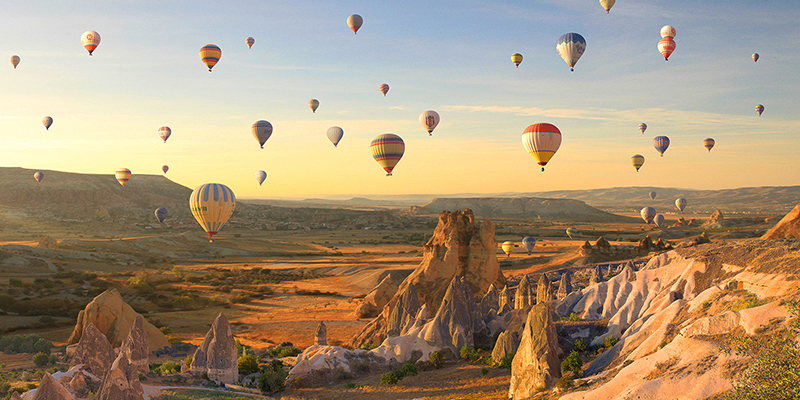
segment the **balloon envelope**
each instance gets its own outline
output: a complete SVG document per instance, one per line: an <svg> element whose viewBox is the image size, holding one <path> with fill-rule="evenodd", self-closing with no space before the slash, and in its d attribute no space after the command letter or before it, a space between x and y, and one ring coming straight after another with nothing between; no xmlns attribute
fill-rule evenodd
<svg viewBox="0 0 800 400"><path fill-rule="evenodd" d="M563 35L558 39L556 48L558 52L567 64L571 67L571 71L574 70L574 67L585 51L586 47L585 39L579 33L568 33Z"/></svg>
<svg viewBox="0 0 800 400"><path fill-rule="evenodd" d="M578 232L577 228L573 227L570 227L566 229L566 233L571 239L577 236Z"/></svg>
<svg viewBox="0 0 800 400"><path fill-rule="evenodd" d="M257 181L261 186L267 177L266 171L260 170L255 173L255 177Z"/></svg>
<svg viewBox="0 0 800 400"><path fill-rule="evenodd" d="M335 147L337 147L344 134L343 129L337 126L333 126L328 129L326 133L329 140L333 143Z"/></svg>
<svg viewBox="0 0 800 400"><path fill-rule="evenodd" d="M631 162L634 167L635 167L638 173L639 169L643 164L645 160L645 158L641 155L637 154L631 157Z"/></svg>
<svg viewBox="0 0 800 400"><path fill-rule="evenodd" d="M211 72L213 67L217 64L221 57L221 49L217 46L213 44L207 44L201 48L199 53L202 61L208 68L209 72Z"/></svg>
<svg viewBox="0 0 800 400"><path fill-rule="evenodd" d="M615 3L615 0L599 0L599 1L601 5L607 12L608 13Z"/></svg>
<svg viewBox="0 0 800 400"><path fill-rule="evenodd" d="M522 243L526 250L528 255L531 255L536 243L536 239L532 237L527 237L523 238Z"/></svg>
<svg viewBox="0 0 800 400"><path fill-rule="evenodd" d="M652 222L656 214L656 210L652 207L647 207L643 208L640 213L641 216L644 221L649 224Z"/></svg>
<svg viewBox="0 0 800 400"><path fill-rule="evenodd" d="M653 218L653 222L654 222L656 226L660 228L664 223L665 222L665 218L662 214L658 214Z"/></svg>
<svg viewBox="0 0 800 400"><path fill-rule="evenodd" d="M639 130L640 130L642 134L646 131L647 127L648 126L644 123L640 123L639 126Z"/></svg>
<svg viewBox="0 0 800 400"><path fill-rule="evenodd" d="M561 143L562 137L560 130L554 125L547 123L537 123L529 126L525 129L521 137L523 146L527 152L531 155L542 168L543 172L545 166L559 148Z"/></svg>
<svg viewBox="0 0 800 400"><path fill-rule="evenodd" d="M761 115L765 109L764 106L759 104L755 108L756 112L761 116Z"/></svg>
<svg viewBox="0 0 800 400"><path fill-rule="evenodd" d="M252 37L247 37L246 39L246 43L250 49L251 47L252 49L252 45L255 43L255 39Z"/></svg>
<svg viewBox="0 0 800 400"><path fill-rule="evenodd" d="M263 120L259 120L254 123L251 127L251 131L253 135L257 140L261 148L263 149L263 146L270 137L272 133L273 128L270 122Z"/></svg>
<svg viewBox="0 0 800 400"><path fill-rule="evenodd" d="M501 246L502 249L504 253L508 256L510 256L514 246L514 243L510 241L505 241Z"/></svg>
<svg viewBox="0 0 800 400"><path fill-rule="evenodd" d="M440 116L437 112L432 110L429 110L422 113L419 118L420 122L431 136L433 130L435 129L438 124L440 120Z"/></svg>
<svg viewBox="0 0 800 400"><path fill-rule="evenodd" d="M657 194L655 191L650 191L648 194L651 200L656 198Z"/></svg>
<svg viewBox="0 0 800 400"><path fill-rule="evenodd" d="M37 182L41 182L44 177L44 174L41 172L38 172L34 173L34 178Z"/></svg>
<svg viewBox="0 0 800 400"><path fill-rule="evenodd" d="M710 152L712 148L713 148L715 144L715 140L712 138L706 138L703 142L704 147Z"/></svg>
<svg viewBox="0 0 800 400"><path fill-rule="evenodd" d="M235 208L235 196L231 189L224 185L216 183L208 183L197 187L191 194L189 203L191 211L197 221L206 232L210 238L220 230L224 223L226 223L232 214Z"/></svg>
<svg viewBox="0 0 800 400"><path fill-rule="evenodd" d="M672 54L676 47L675 41L670 37L666 37L661 39L658 43L658 48L659 52L663 55L666 61L668 61L669 56Z"/></svg>
<svg viewBox="0 0 800 400"><path fill-rule="evenodd" d="M688 202L686 198L681 197L681 198L676 199L675 204L677 208L681 211L683 211L686 206L687 206Z"/></svg>
<svg viewBox="0 0 800 400"><path fill-rule="evenodd" d="M670 141L668 137L664 136L658 136L653 139L654 148L661 154L662 158L664 153L670 145Z"/></svg>
<svg viewBox="0 0 800 400"><path fill-rule="evenodd" d="M167 139L171 136L171 130L168 126L163 126L158 130L159 135L166 144Z"/></svg>
<svg viewBox="0 0 800 400"><path fill-rule="evenodd" d="M115 172L115 177L122 186L124 186L129 180L131 176L132 175L130 170L126 168L121 168Z"/></svg>
<svg viewBox="0 0 800 400"><path fill-rule="evenodd" d="M405 148L404 141L398 136L394 134L388 133L380 135L373 139L370 145L372 156L387 173L386 176L391 176L393 169L403 156Z"/></svg>
<svg viewBox="0 0 800 400"><path fill-rule="evenodd" d="M10 60L15 70L18 65L20 61L20 57L16 55L13 55Z"/></svg>
<svg viewBox="0 0 800 400"><path fill-rule="evenodd" d="M45 126L48 131L49 129L53 122L53 119L49 116L47 116L42 119L42 122L44 126Z"/></svg>
<svg viewBox="0 0 800 400"><path fill-rule="evenodd" d="M752 58L754 62L757 62L759 58L760 57L758 53L753 53Z"/></svg>
<svg viewBox="0 0 800 400"><path fill-rule="evenodd" d="M315 113L316 110L319 106L319 101L316 99L310 99L308 103L309 107L311 108L313 113Z"/></svg>
<svg viewBox="0 0 800 400"><path fill-rule="evenodd" d="M154 213L159 223L162 223L166 217L169 211L165 208L157 208Z"/></svg>
<svg viewBox="0 0 800 400"><path fill-rule="evenodd" d="M523 60L523 56L519 53L514 53L513 55L512 53L511 59L512 61L515 65L517 67L520 65Z"/></svg>
<svg viewBox="0 0 800 400"><path fill-rule="evenodd" d="M348 16L347 23L348 25L352 31L353 31L356 35L358 30L359 30L363 23L363 19L360 15L356 14L355 14Z"/></svg>
<svg viewBox="0 0 800 400"><path fill-rule="evenodd" d="M81 41L83 45L89 53L90 57L100 43L100 35L95 31L90 30L85 32L81 36Z"/></svg>
<svg viewBox="0 0 800 400"><path fill-rule="evenodd" d="M381 84L379 88L381 92L385 97L389 90L389 85L384 83L385 84Z"/></svg>
<svg viewBox="0 0 800 400"><path fill-rule="evenodd" d="M671 37L669 38L674 38L676 34L676 32L675 28L670 25L665 25L665 26L661 28L660 33L662 38Z"/></svg>
<svg viewBox="0 0 800 400"><path fill-rule="evenodd" d="M167 165L163 165L162 168L163 173L166 174L169 169L169 166Z"/></svg>

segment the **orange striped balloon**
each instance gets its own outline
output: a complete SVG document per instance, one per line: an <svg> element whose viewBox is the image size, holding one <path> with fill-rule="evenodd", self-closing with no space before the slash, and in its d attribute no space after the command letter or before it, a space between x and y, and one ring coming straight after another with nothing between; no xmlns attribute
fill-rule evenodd
<svg viewBox="0 0 800 400"><path fill-rule="evenodd" d="M386 176L392 176L393 169L403 156L405 148L404 140L395 134L388 133L380 135L373 139L370 145L372 156L387 173Z"/></svg>
<svg viewBox="0 0 800 400"><path fill-rule="evenodd" d="M115 174L115 177L122 186L124 186L129 180L132 174L130 170L126 168L122 168L118 170L117 170Z"/></svg>
<svg viewBox="0 0 800 400"><path fill-rule="evenodd" d="M675 41L670 37L664 37L659 41L658 45L658 49L664 57L667 62L669 57L672 54L676 47Z"/></svg>
<svg viewBox="0 0 800 400"><path fill-rule="evenodd" d="M545 166L559 148L561 143L562 137L561 133L557 127L548 123L537 123L529 126L525 129L522 135L522 143L525 149L537 162L541 166L543 171Z"/></svg>
<svg viewBox="0 0 800 400"><path fill-rule="evenodd" d="M200 49L200 56L202 60L208 68L209 72L211 72L213 67L217 64L221 57L221 49L217 46L213 44L207 44Z"/></svg>
<svg viewBox="0 0 800 400"><path fill-rule="evenodd" d="M389 85L384 83L385 84L380 85L379 89L383 94L385 97L389 90Z"/></svg>

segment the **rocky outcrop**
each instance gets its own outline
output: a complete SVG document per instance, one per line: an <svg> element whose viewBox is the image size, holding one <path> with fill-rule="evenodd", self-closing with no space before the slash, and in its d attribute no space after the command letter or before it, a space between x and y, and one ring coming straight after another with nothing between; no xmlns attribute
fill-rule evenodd
<svg viewBox="0 0 800 400"><path fill-rule="evenodd" d="M49 236L44 236L39 242L37 245L38 248L43 248L52 249L56 248L58 244L57 240Z"/></svg>
<svg viewBox="0 0 800 400"><path fill-rule="evenodd" d="M426 342L434 344L438 347L449 348L458 355L460 350L463 346L474 347L474 334L480 327L480 320L476 302L465 278L456 277L452 279L438 312L431 322L422 328L420 335Z"/></svg>
<svg viewBox="0 0 800 400"><path fill-rule="evenodd" d="M766 240L769 239L780 239L792 237L797 240L800 240L800 203L795 208L783 217L777 224L764 234L761 238Z"/></svg>
<svg viewBox="0 0 800 400"><path fill-rule="evenodd" d="M556 293L556 298L561 299L565 298L565 297L574 290L571 283L571 274L568 270L561 275L558 289Z"/></svg>
<svg viewBox="0 0 800 400"><path fill-rule="evenodd" d="M591 271L591 272L589 280L589 284L596 284L604 281L604 280L600 266L595 266Z"/></svg>
<svg viewBox="0 0 800 400"><path fill-rule="evenodd" d="M83 364L82 369L88 371L96 376L101 377L108 371L116 356L113 348L104 335L91 323L85 329L73 353L70 366Z"/></svg>
<svg viewBox="0 0 800 400"><path fill-rule="evenodd" d="M534 289L533 285L530 281L527 275L524 275L520 281L517 288L515 295L514 302L514 309L521 309L536 304L536 293Z"/></svg>
<svg viewBox="0 0 800 400"><path fill-rule="evenodd" d="M120 349L120 353L125 355L136 370L141 373L146 374L150 372L149 365L149 354L150 354L147 337L144 330L144 319L141 315L137 315L132 325L128 336Z"/></svg>
<svg viewBox="0 0 800 400"><path fill-rule="evenodd" d="M234 383L238 381L238 371L236 345L230 324L224 314L220 313L215 320L200 346L194 354L190 369L193 374L198 375L206 373L209 379L226 383Z"/></svg>
<svg viewBox="0 0 800 400"><path fill-rule="evenodd" d="M537 293L536 302L537 304L549 302L552 298L552 288L550 284L550 281L546 273L542 273L537 284Z"/></svg>
<svg viewBox="0 0 800 400"><path fill-rule="evenodd" d="M321 320L316 329L315 333L314 344L319 345L323 345L323 346L327 345L327 330L326 325Z"/></svg>
<svg viewBox="0 0 800 400"><path fill-rule="evenodd" d="M138 377L138 371L130 362L125 354L120 353L113 363L111 368L103 378L102 384L95 399L100 400L144 400L143 389Z"/></svg>
<svg viewBox="0 0 800 400"><path fill-rule="evenodd" d="M414 284L409 284L401 294L393 309L387 322L387 332L388 336L399 336L407 333L410 328L414 326L416 316L419 311L420 307L418 296Z"/></svg>
<svg viewBox="0 0 800 400"><path fill-rule="evenodd" d="M498 293L493 283L481 300L480 305L480 313L482 317L484 317L490 314L497 314L499 308L500 298Z"/></svg>
<svg viewBox="0 0 800 400"><path fill-rule="evenodd" d="M510 290L506 284L500 292L499 295L498 311L501 311L505 309L507 304L510 309L514 309L514 298L512 295Z"/></svg>
<svg viewBox="0 0 800 400"><path fill-rule="evenodd" d="M46 372L40 383L38 388L32 398L32 400L72 400L76 398L60 383L48 372Z"/></svg>
<svg viewBox="0 0 800 400"><path fill-rule="evenodd" d="M518 332L510 331L502 331L499 335L492 352L492 360L499 365L505 357L516 352L519 346L520 340L520 336Z"/></svg>
<svg viewBox="0 0 800 400"><path fill-rule="evenodd" d="M397 292L398 286L393 279L392 274L388 274L377 286L370 291L356 308L355 313L357 318L374 318L392 298Z"/></svg>
<svg viewBox="0 0 800 400"><path fill-rule="evenodd" d="M14 391L11 395L10 400L23 400L23 399L19 393L19 392Z"/></svg>
<svg viewBox="0 0 800 400"><path fill-rule="evenodd" d="M554 324L552 320L550 310L546 304L537 304L529 313L522 336L520 344L512 363L512 373L508 397L516 399L524 399L532 396L541 390L551 388L560 376L560 362L557 355L558 347L558 340Z"/></svg>
<svg viewBox="0 0 800 400"><path fill-rule="evenodd" d="M718 209L716 209L711 215L705 224L709 224L708 225L717 223L725 218L722 212Z"/></svg>
<svg viewBox="0 0 800 400"><path fill-rule="evenodd" d="M100 333L104 334L113 347L119 347L127 337L134 320L139 314L123 301L122 297L116 289L109 289L94 298L78 315L77 322L68 340L68 344L78 343L87 325L94 324ZM169 346L168 340L155 326L145 321L143 325L144 331L147 336L149 348L154 350Z"/></svg>
<svg viewBox="0 0 800 400"><path fill-rule="evenodd" d="M85 374L81 371L77 371L70 380L68 385L70 390L77 395L83 397L89 392L87 384Z"/></svg>
<svg viewBox="0 0 800 400"><path fill-rule="evenodd" d="M689 247L693 247L702 244L711 243L711 241L708 237L707 233L703 232L702 234L686 242L683 242L678 245L677 248Z"/></svg>

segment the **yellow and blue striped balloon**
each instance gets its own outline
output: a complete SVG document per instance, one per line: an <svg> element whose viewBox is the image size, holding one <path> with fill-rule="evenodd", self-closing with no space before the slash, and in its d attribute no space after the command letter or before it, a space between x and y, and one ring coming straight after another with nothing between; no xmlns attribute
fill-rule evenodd
<svg viewBox="0 0 800 400"><path fill-rule="evenodd" d="M664 136L658 136L653 139L654 146L655 148L661 155L663 158L663 153L666 151L670 144L670 140L668 137Z"/></svg>
<svg viewBox="0 0 800 400"><path fill-rule="evenodd" d="M558 52L567 64L571 67L570 71L574 71L574 67L585 51L586 47L585 39L579 33L568 33L563 35L558 39L556 48Z"/></svg>
<svg viewBox="0 0 800 400"><path fill-rule="evenodd" d="M132 174L130 170L126 168L121 168L115 172L115 177L122 186L124 186L129 180Z"/></svg>
<svg viewBox="0 0 800 400"><path fill-rule="evenodd" d="M202 60L208 68L209 72L211 72L213 67L217 64L221 57L221 49L217 46L213 44L207 44L200 49L200 56Z"/></svg>
<svg viewBox="0 0 800 400"><path fill-rule="evenodd" d="M392 176L393 169L403 156L405 148L404 140L395 134L388 133L380 135L373 139L370 145L372 156L387 173L386 176Z"/></svg>
<svg viewBox="0 0 800 400"><path fill-rule="evenodd" d="M635 167L637 172L638 172L640 168L643 164L645 160L645 159L642 155L638 154L635 155L631 157L631 162L634 167Z"/></svg>
<svg viewBox="0 0 800 400"><path fill-rule="evenodd" d="M191 193L189 203L191 211L193 215L206 232L210 238L220 230L222 226L226 223L232 214L235 208L235 196L231 189L223 184L213 183L207 183L198 187Z"/></svg>

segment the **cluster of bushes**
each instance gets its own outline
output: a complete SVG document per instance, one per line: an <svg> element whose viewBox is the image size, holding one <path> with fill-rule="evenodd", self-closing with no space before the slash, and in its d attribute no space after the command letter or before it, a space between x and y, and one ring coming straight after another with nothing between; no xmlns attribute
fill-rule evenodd
<svg viewBox="0 0 800 400"><path fill-rule="evenodd" d="M274 347L267 350L268 355L274 358L279 358L286 357L295 356L303 352L302 350L296 347L290 342L284 342Z"/></svg>
<svg viewBox="0 0 800 400"><path fill-rule="evenodd" d="M23 335L7 336L0 337L0 351L8 354L23 353L29 353L33 354L38 353L42 353L49 355L53 346L52 343L35 334L27 334Z"/></svg>
<svg viewBox="0 0 800 400"><path fill-rule="evenodd" d="M408 375L417 375L417 368L413 363L409 362L404 362L400 369L387 373L386 373L381 376L380 383L385 385L389 385L396 384L402 379Z"/></svg>
<svg viewBox="0 0 800 400"><path fill-rule="evenodd" d="M76 301L65 299L54 302L50 299L35 298L17 299L6 293L0 293L0 309L26 316L39 316L44 315L76 318L79 311L83 309L88 302L83 301Z"/></svg>
<svg viewBox="0 0 800 400"><path fill-rule="evenodd" d="M261 368L259 377L258 378L258 388L265 395L281 391L284 389L285 381L289 373L284 368L283 363L279 360L275 359L270 362L272 363L266 365Z"/></svg>
<svg viewBox="0 0 800 400"><path fill-rule="evenodd" d="M151 370L154 374L162 376L179 374L181 371L181 365L178 363L170 361L165 362L160 364L157 363L151 364Z"/></svg>

